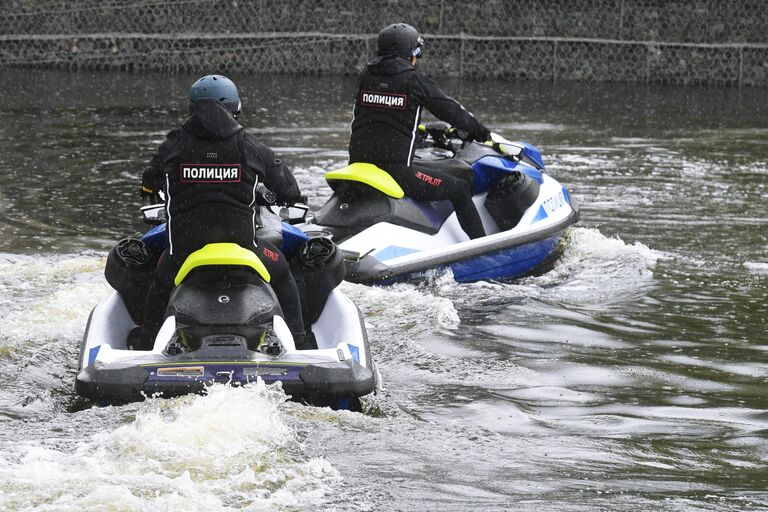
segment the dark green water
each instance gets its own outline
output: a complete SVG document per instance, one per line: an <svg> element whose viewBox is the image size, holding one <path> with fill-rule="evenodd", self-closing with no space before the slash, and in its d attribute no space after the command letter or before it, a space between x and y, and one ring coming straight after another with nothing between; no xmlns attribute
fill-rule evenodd
<svg viewBox="0 0 768 512"><path fill-rule="evenodd" d="M509 283L458 284L442 274L423 282L383 288L344 285L366 316L374 352L385 383L383 392L367 402L368 414L336 412L286 403L279 389L217 389L208 396L147 402L119 408L94 408L73 412L73 381L79 341L90 309L109 291L101 276L106 252L120 237L140 232L137 192L141 167L167 131L183 118L186 90L194 76L3 70L0 80L0 448L0 510L482 510L631 511L768 510L768 90L757 89L660 88L630 85L446 82L446 88L495 131L539 146L551 172L582 204L582 220L567 236L558 261L547 274ZM344 161L354 82L344 78L237 77L244 103L243 123L289 162L315 208L330 194L321 175Z"/></svg>

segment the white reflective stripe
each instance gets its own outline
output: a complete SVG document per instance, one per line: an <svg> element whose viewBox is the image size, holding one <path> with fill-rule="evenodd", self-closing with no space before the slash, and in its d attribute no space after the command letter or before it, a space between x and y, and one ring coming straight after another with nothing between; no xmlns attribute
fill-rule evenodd
<svg viewBox="0 0 768 512"><path fill-rule="evenodd" d="M417 108L414 125L412 133L412 138L411 142L407 161L407 165L410 167L412 159L417 132L420 115L420 104Z"/></svg>
<svg viewBox="0 0 768 512"><path fill-rule="evenodd" d="M252 200L249 206L252 210L252 239L255 239L256 229L256 223L255 219L256 215L256 209L258 208L256 205L256 189L259 181L256 175L254 182Z"/></svg>
<svg viewBox="0 0 768 512"><path fill-rule="evenodd" d="M168 175L166 173L166 193L167 197L166 206L166 225L169 243L169 254L173 256L173 246L171 232L171 216L170 212L171 200L169 181Z"/></svg>

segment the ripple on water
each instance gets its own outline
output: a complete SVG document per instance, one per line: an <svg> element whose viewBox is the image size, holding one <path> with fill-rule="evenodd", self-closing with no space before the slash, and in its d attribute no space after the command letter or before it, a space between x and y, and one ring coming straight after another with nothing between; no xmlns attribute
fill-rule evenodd
<svg viewBox="0 0 768 512"><path fill-rule="evenodd" d="M758 274L768 274L768 263L762 262L746 262L742 265L746 268L752 272Z"/></svg>

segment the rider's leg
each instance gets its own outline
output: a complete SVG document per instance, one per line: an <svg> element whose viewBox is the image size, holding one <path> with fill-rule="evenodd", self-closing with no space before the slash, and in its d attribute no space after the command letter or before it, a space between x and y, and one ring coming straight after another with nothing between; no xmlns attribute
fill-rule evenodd
<svg viewBox="0 0 768 512"><path fill-rule="evenodd" d="M311 338L305 331L300 298L296 283L285 256L273 244L259 237L256 241L255 253L265 265L271 276L270 283L280 303L284 318L292 333L298 349L314 348Z"/></svg>
<svg viewBox="0 0 768 512"><path fill-rule="evenodd" d="M166 249L160 257L154 275L153 280L149 288L145 302L144 315L138 338L133 340L133 348L139 350L148 350L152 349L155 338L164 321L169 298L173 285L173 281L180 266Z"/></svg>
<svg viewBox="0 0 768 512"><path fill-rule="evenodd" d="M470 239L482 238L486 234L479 214L472 199L471 186L468 181L453 176L430 170L421 170L417 168L410 168L408 172L397 173L396 179L408 197L419 200L450 200L453 205L457 215L458 222Z"/></svg>

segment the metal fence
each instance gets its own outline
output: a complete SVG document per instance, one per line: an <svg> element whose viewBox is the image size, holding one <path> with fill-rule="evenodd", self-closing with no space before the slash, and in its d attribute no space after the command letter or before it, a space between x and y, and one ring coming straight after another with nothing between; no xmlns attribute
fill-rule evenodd
<svg viewBox="0 0 768 512"><path fill-rule="evenodd" d="M104 0L7 0L0 2L0 65L57 67L71 69L176 70L296 73L356 73L372 55L378 30L392 21L407 21L426 34L425 70L434 74L483 78L644 82L681 84L768 85L768 6L766 0L487 0L483 2L392 0L372 2L352 0Z"/></svg>

